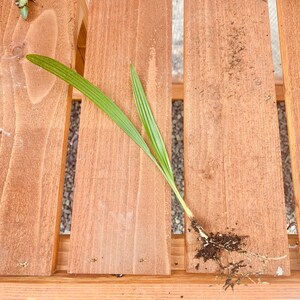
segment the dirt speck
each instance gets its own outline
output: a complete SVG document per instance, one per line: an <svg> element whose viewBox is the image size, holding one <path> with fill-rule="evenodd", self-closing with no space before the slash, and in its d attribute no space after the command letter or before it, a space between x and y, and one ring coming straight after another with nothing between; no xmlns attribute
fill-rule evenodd
<svg viewBox="0 0 300 300"><path fill-rule="evenodd" d="M228 68L229 74L233 75L235 73L242 71L243 67L244 57L244 53L246 48L245 43L245 30L243 26L235 26L233 22L231 22L231 24L229 32L227 36L228 42L228 64L229 64ZM235 72L231 72L229 71L234 71Z"/></svg>

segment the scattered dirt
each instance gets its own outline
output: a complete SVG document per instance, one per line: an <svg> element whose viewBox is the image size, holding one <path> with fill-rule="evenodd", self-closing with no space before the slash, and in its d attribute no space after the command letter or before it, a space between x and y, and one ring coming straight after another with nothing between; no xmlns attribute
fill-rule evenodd
<svg viewBox="0 0 300 300"><path fill-rule="evenodd" d="M228 40L228 46L229 62L228 60L229 66L229 74L233 74L233 70L236 72L241 72L244 64L244 53L246 49L245 34L245 30L243 26L235 26L234 22L233 21L231 22L230 31L227 36Z"/></svg>
<svg viewBox="0 0 300 300"><path fill-rule="evenodd" d="M241 274L241 269L247 267L251 269L252 267L248 265L243 259L237 262L230 262L226 265L223 264L221 260L222 255L224 252L231 253L235 252L238 253L243 253L247 254L246 247L246 242L247 236L241 236L231 232L225 233L206 233L195 218L191 223L192 228L199 236L200 246L197 250L195 255L195 259L201 259L205 262L209 260L214 260L220 269L220 273L226 275L226 278L223 287L226 291L230 287L233 289L235 285L240 284L243 279L249 277L249 275L256 275L261 273L259 272L249 272L245 274ZM194 267L197 271L199 268L200 264L199 263Z"/></svg>
<svg viewBox="0 0 300 300"><path fill-rule="evenodd" d="M195 258L203 258L204 262L211 259L216 261L220 261L221 257L221 253L224 251L233 252L237 252L241 253L243 251L242 246L246 246L244 242L245 237L242 237L235 234L228 233L224 234L220 233L209 233L208 238L203 240L203 243L201 248L197 250Z"/></svg>

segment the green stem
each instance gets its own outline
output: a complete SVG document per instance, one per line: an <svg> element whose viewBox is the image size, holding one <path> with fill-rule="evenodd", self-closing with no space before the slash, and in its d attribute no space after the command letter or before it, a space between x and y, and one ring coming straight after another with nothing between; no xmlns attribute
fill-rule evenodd
<svg viewBox="0 0 300 300"><path fill-rule="evenodd" d="M194 216L192 212L189 208L184 200L181 196L176 185L173 176L172 178L167 174L164 171L164 170L157 161L154 156L150 155L153 157L150 157L164 176L167 181L175 194L176 195L178 200L180 203L180 204L191 221L192 220L194 219Z"/></svg>

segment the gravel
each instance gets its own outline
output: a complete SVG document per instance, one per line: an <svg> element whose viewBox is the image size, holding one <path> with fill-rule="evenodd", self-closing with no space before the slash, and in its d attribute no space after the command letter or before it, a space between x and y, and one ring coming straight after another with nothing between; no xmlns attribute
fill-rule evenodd
<svg viewBox="0 0 300 300"><path fill-rule="evenodd" d="M65 233L66 234L70 233L71 228L72 214L72 209L74 190L74 182L76 165L76 161L78 141L78 137L80 118L81 105L80 101L73 101L72 104L69 133L68 138L68 145L66 163L64 185L63 200L61 221L60 228L61 233Z"/></svg>
<svg viewBox="0 0 300 300"><path fill-rule="evenodd" d="M172 109L172 166L174 173L176 184L182 197L184 196L184 169L183 140L183 101L179 100L173 102ZM183 233L184 229L184 214L183 210L178 201L174 193L172 191L172 209L171 213L172 219L172 233L177 234Z"/></svg>
<svg viewBox="0 0 300 300"><path fill-rule="evenodd" d="M80 119L80 110L81 106L79 101L73 101L72 106L68 142L68 146L65 173L63 201L61 222L60 229L61 233L69 234L71 229L72 211L74 188L75 169L78 140L78 135ZM180 100L173 102L172 117L173 128L172 131L172 166L174 170L176 183L179 188L180 193L183 197L184 191L183 166L183 102ZM182 233L184 228L184 214L182 209L174 194L172 192L172 210L171 214L172 218L172 232L176 234Z"/></svg>
<svg viewBox="0 0 300 300"><path fill-rule="evenodd" d="M66 172L64 186L62 219L60 228L62 233L69 233L71 228L73 195L74 189L74 182L76 158L78 139L80 108L80 101L74 101L72 106L71 117L71 124L69 133ZM295 209L292 180L289 147L287 125L284 103L279 103L278 108L279 128L280 132L282 161L283 169L285 199L286 207L287 225L289 228L289 233L296 233L295 214ZM182 196L184 193L184 175L183 170L184 164L183 149L183 102L179 100L174 102L173 101L172 118L172 165L175 175L176 183ZM182 209L174 194L172 192L172 232L176 234L184 233L184 214Z"/></svg>
<svg viewBox="0 0 300 300"><path fill-rule="evenodd" d="M288 232L291 233L297 233L296 225L295 208L293 186L291 168L290 151L289 147L288 132L286 115L285 108L285 103L282 102L277 105L278 110L279 128L281 144L281 153L283 173L284 183L284 189L286 209L286 216Z"/></svg>

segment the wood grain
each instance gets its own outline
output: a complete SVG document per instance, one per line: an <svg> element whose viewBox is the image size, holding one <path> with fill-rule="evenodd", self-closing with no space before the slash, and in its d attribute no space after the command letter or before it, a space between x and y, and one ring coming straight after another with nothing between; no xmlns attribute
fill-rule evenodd
<svg viewBox="0 0 300 300"><path fill-rule="evenodd" d="M295 0L285 1L277 0L277 4L279 28L283 71L285 86L286 111L288 127L289 140L291 159L294 194L297 224L300 229L300 134L300 105L299 101L300 93L300 75L299 71L300 67L300 51L299 47L300 41L300 34L299 30L300 22L300 2ZM299 236L300 238L300 230L298 230Z"/></svg>
<svg viewBox="0 0 300 300"><path fill-rule="evenodd" d="M282 277L278 278L272 276L260 278L261 283L254 283L248 279L234 289L225 291L221 288L224 282L224 277L218 277L214 275L200 274L187 274L182 271L174 271L171 276L125 276L121 278L117 278L111 275L105 276L93 276L93 277L57 275L46 278L0 278L0 298L7 300L40 299L47 300L86 299L139 299L143 300L154 299L187 299L191 300L200 299L249 299L253 300L260 299L299 299L300 289L300 271L292 272L291 277ZM252 278L257 282L258 278Z"/></svg>
<svg viewBox="0 0 300 300"><path fill-rule="evenodd" d="M279 102L284 102L285 100L285 88L283 83L278 82L278 83L275 84L276 100Z"/></svg>
<svg viewBox="0 0 300 300"><path fill-rule="evenodd" d="M171 270L185 270L184 261L184 239L183 235L173 235L171 241ZM70 235L61 235L60 238L56 271L59 272L63 271L67 271L69 257L70 247ZM299 259L300 264L300 258L295 253L294 258L295 266L297 268L296 263ZM297 252L297 246L292 249ZM297 270L296 268L292 269ZM300 271L300 266L299 269Z"/></svg>
<svg viewBox="0 0 300 300"><path fill-rule="evenodd" d="M77 72L82 75L84 74L85 55L86 45L86 34L87 34L85 25L82 21L82 23L79 29L79 33L77 39L76 59L76 62L75 67Z"/></svg>
<svg viewBox="0 0 300 300"><path fill-rule="evenodd" d="M109 119L97 108L87 100L83 98L80 126L73 215L72 221L71 250L69 268L69 273L130 274L170 274L170 191L164 179L154 165L142 151ZM106 1L90 1L88 22L85 76L100 88L118 104L130 119L141 129L132 95L129 76L129 64L133 63L142 79L148 98L162 134L169 149L170 144L171 112L171 0L131 1Z"/></svg>
<svg viewBox="0 0 300 300"><path fill-rule="evenodd" d="M233 231L239 235L248 236L246 242L248 251L271 257L279 257L287 255L285 259L268 262L266 266L257 259L248 260L245 256L235 256L229 260L246 259L248 267L243 268L242 272L250 272L262 271L266 274L274 274L280 266L286 275L290 274L285 218L283 186L280 153L280 146L270 39L267 1L242 1L238 0L228 1L207 0L199 1L185 1L185 91L184 109L185 127L185 196L191 209L208 232L224 232ZM187 231L187 271L196 273L195 266L199 263L194 257L198 244L194 234ZM211 261L204 263L200 261L199 272L216 272L218 268L217 264ZM187 221L187 230L191 225Z"/></svg>
<svg viewBox="0 0 300 300"><path fill-rule="evenodd" d="M69 110L68 93L68 86L51 75L31 64L25 58L26 53L37 53L54 57L69 65L72 63L72 51L74 47L75 4L71 1L39 1L34 5L30 3L29 17L27 21L22 21L18 10L13 1L2 1L0 5L1 16L0 45L1 64L0 69L0 190L0 274L11 275L49 275L54 267L60 219L61 197L61 185L63 177L62 167L67 116Z"/></svg>
<svg viewBox="0 0 300 300"><path fill-rule="evenodd" d="M85 60L86 38L86 29L85 24L86 23L82 22L79 33L77 41L77 46L78 50L77 52L79 64L78 65L79 67L77 71L82 72L80 71L84 69L80 66L82 65L82 60L84 61ZM173 101L178 100L184 100L184 89L183 82L173 82L172 85L172 99ZM284 91L285 93L283 82L279 80L275 82L276 101L280 102L284 102ZM86 0L82 0L83 3ZM74 99L78 101L78 98Z"/></svg>
<svg viewBox="0 0 300 300"><path fill-rule="evenodd" d="M79 0L79 26L81 23L81 21L86 29L88 25L88 11L89 1L85 0Z"/></svg>
<svg viewBox="0 0 300 300"><path fill-rule="evenodd" d="M173 82L172 85L172 101L180 100L184 100L184 87L183 83ZM276 100L279 102L284 102L284 86L282 83L278 83L275 85L276 95ZM74 90L73 93L73 100L82 100L82 94L76 90Z"/></svg>
<svg viewBox="0 0 300 300"><path fill-rule="evenodd" d="M185 270L185 248L184 235L172 235L171 244L171 270ZM63 271L67 271L68 262L70 249L70 235L61 235L60 239L56 269L57 272L60 273ZM299 243L297 239L297 235L288 235L289 245L290 267L292 271L299 270L300 272L300 262Z"/></svg>

